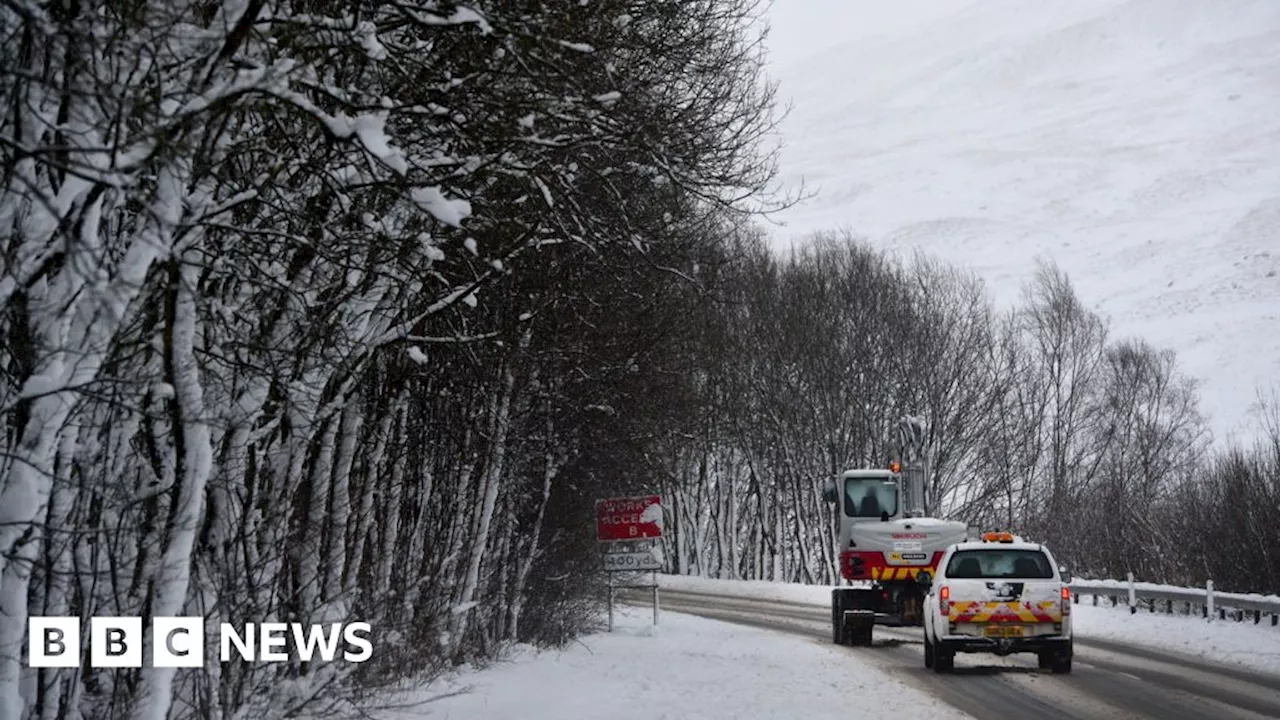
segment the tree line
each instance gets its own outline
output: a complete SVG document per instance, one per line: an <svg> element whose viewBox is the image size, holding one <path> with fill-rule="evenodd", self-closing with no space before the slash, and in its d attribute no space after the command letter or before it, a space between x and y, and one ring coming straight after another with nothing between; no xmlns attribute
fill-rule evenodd
<svg viewBox="0 0 1280 720"><path fill-rule="evenodd" d="M563 642L594 619L595 548L581 533L593 498L643 483L635 458L666 412L663 393L679 390L666 358L678 322L698 291L683 278L771 203L773 90L763 79L758 4L752 0L600 0L589 3L281 0L0 3L0 597L0 717L19 719L285 717L302 712L335 713L363 692L457 662L489 658L504 642ZM27 617L74 616L98 616L204 616L209 649L202 669L86 667L27 668ZM365 664L217 662L218 626L266 622L335 623L370 622L374 656Z"/></svg>
<svg viewBox="0 0 1280 720"><path fill-rule="evenodd" d="M885 466L892 426L905 414L924 417L932 463L930 512L992 529L1010 529L1047 543L1083 577L1122 578L1130 571L1143 580L1196 586L1211 578L1219 589L1254 592L1280 592L1280 525L1280 431L1275 404L1264 403L1256 445L1215 447L1198 408L1195 384L1177 368L1174 354L1136 338L1113 337L1106 322L1076 294L1066 274L1043 262L1015 308L997 312L976 276L922 256L902 258L873 250L846 232L823 234L785 258L756 247L717 280L723 302L701 305L692 341L689 412L699 420L668 440L657 475L671 506L673 571L719 577L829 584L838 580L834 508L820 501L823 484L846 468Z"/></svg>

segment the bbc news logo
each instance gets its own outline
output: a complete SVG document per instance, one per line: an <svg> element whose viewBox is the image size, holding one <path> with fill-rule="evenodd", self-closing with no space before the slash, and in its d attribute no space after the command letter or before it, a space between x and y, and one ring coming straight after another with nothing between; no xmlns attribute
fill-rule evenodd
<svg viewBox="0 0 1280 720"><path fill-rule="evenodd" d="M366 661L372 656L371 626L363 621L347 624L313 625L268 622L258 624L248 623L241 629L223 622L219 629L219 655L222 663L238 659L253 662L311 661L314 657L327 662L339 657L348 662L358 663ZM89 628L90 666L98 668L143 668L143 623L141 617L91 617ZM154 617L151 625L152 637L151 667L205 667L205 620L199 617ZM29 666L33 668L79 667L81 659L81 621L79 617L33 616L29 618ZM346 648L339 654L339 647L345 641Z"/></svg>

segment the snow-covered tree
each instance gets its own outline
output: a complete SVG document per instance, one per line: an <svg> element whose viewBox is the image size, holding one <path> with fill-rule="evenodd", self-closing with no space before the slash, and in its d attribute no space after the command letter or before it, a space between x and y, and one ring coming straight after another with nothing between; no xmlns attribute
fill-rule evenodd
<svg viewBox="0 0 1280 720"><path fill-rule="evenodd" d="M728 226L769 203L771 90L761 79L754 6L738 0L611 0L582 4L154 0L140 3L17 2L1 4L0 125L0 413L0 715L7 718L235 716L286 712L495 647L508 639L564 639L582 618L548 624L527 599L546 594L545 567L586 572L581 547L561 542L560 479L573 460L624 441L635 428L603 438L586 431L595 405L623 413L641 406L635 384L618 394L618 377L651 378L649 358L683 308L673 302L695 249L716 246ZM22 662L27 614L204 615L215 649L218 623L371 621L378 630L376 658L355 673L339 663L208 663L201 673L161 669L28 669ZM637 344L617 340L632 320L650 323ZM556 601L568 608L588 597L578 589Z"/></svg>

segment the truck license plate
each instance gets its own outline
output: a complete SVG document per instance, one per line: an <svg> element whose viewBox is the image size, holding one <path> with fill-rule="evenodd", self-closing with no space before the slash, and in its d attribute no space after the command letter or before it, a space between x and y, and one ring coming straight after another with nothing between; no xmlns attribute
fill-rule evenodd
<svg viewBox="0 0 1280 720"><path fill-rule="evenodd" d="M990 637L1022 637L1024 633L1024 627L1020 625L992 625L984 628L984 635Z"/></svg>

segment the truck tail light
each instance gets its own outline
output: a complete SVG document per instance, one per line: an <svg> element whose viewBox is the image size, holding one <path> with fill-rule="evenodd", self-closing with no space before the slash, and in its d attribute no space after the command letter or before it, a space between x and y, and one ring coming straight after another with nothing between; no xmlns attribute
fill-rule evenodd
<svg viewBox="0 0 1280 720"><path fill-rule="evenodd" d="M945 616L949 615L949 597L950 595L948 586L942 586L939 590L939 609L940 615Z"/></svg>
<svg viewBox="0 0 1280 720"><path fill-rule="evenodd" d="M1068 586L1064 585L1061 589L1061 614L1065 616L1070 614L1071 602L1071 592Z"/></svg>

